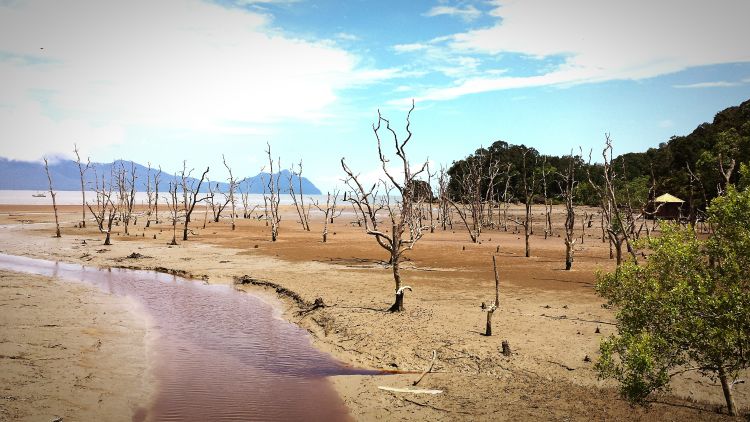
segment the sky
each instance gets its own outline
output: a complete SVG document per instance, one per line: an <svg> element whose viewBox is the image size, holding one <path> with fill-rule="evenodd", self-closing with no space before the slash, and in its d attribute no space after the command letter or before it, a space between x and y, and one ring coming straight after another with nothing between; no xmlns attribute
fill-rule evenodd
<svg viewBox="0 0 750 422"><path fill-rule="evenodd" d="M720 111L750 98L749 1L639 0L424 0L396 1L235 0L29 1L0 0L0 156L22 160L73 156L73 144L95 163L122 159L159 165L168 173L180 169L185 159L189 168L211 167L212 180L225 180L222 153L236 175L252 176L267 165L266 144L286 169L303 161L303 174L324 190L342 185L341 157L368 181L381 177L372 125L380 112L403 137L406 113L414 100L408 156L414 167L428 159L436 169L498 140L534 147L542 153L562 155L578 149L601 151L605 132L614 140L615 154L645 150L678 135L685 135Z"/></svg>

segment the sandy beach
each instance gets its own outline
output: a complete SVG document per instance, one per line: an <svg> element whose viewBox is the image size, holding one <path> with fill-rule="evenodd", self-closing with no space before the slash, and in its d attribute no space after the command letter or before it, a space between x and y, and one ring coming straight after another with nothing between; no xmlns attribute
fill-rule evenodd
<svg viewBox="0 0 750 422"><path fill-rule="evenodd" d="M577 246L574 270L565 272L559 208L556 212L557 232L545 240L540 206L536 211L536 233L532 238L532 258L523 257L523 236L513 227L485 231L481 244L472 244L462 227L427 234L408 255L401 275L414 292L407 293L404 313L384 312L393 301L393 282L384 251L344 214L329 229L328 243L321 243L321 218L314 213L310 233L297 224L293 209L285 208L278 242L273 242L263 221L242 218L233 232L228 218L203 226L203 215L197 211L191 226L194 233L189 240L170 247L171 226L164 223L145 228L142 220L125 236L119 225L110 246L102 246L104 237L90 221L85 229L76 227L81 207L63 206L61 239L53 238L51 207L1 205L0 210L0 252L103 267L121 267L167 271L215 283L230 284L241 275L277 285L297 294L303 304L281 295L285 318L310 331L315 346L352 366L406 372L397 375L333 377L332 381L355 420L731 420L717 411L724 405L720 384L691 373L673 380L671 395L660 396L648 409L631 407L618 396L615 383L599 381L593 368L600 340L615 331L613 313L593 291L596 270L608 271L614 266L596 225L586 231L583 243ZM127 420L152 393L152 385L139 385L148 364L145 351L146 323L128 303L85 286L39 277L3 272L0 292L3 308L0 327L1 385L8 386L0 398L0 418L46 420L64 416L66 420L91 420L90 415L105 415L107 420ZM479 306L494 300L493 254L497 258L500 277L500 309L494 313L493 336L483 336L486 316ZM389 392L378 386L408 388L430 364L433 350L437 356L433 370L421 382L418 388L443 390L435 395ZM736 404L745 412L750 404L750 389L744 384L735 385ZM325 306L302 314L299 310L321 297ZM511 357L499 353L502 340L510 342ZM237 288L274 293L271 289L245 284ZM85 394L62 386L84 385ZM136 251L142 258L127 258Z"/></svg>

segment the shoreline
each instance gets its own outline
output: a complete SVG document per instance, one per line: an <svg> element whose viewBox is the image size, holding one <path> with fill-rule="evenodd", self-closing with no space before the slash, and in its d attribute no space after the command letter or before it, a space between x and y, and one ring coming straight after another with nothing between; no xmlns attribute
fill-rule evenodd
<svg viewBox="0 0 750 422"><path fill-rule="evenodd" d="M68 420L97 420L130 421L148 406L156 389L149 356L149 320L132 300L108 294L93 286L49 277L0 269L0 295L3 311L0 317L0 350L2 369L0 399L0 419L21 420L53 420L57 418Z"/></svg>
<svg viewBox="0 0 750 422"><path fill-rule="evenodd" d="M535 286L527 287L515 280L501 281L501 308L494 320L500 335L484 338L476 331L483 327L483 315L477 306L490 293L490 287L468 296L457 289L477 283L454 271L445 273L455 283L444 287L428 284L433 278L446 275L424 270L424 263L416 262L408 274L419 294L407 296L405 313L387 314L388 271L368 262L359 267L308 259L286 260L284 248L296 246L283 240L274 245L251 238L243 247L227 247L223 240L209 235L218 225L209 225L206 232L195 226L201 235L172 248L146 237L114 237L112 247L103 247L98 232L67 228L63 239L44 238L41 232L28 225L18 230L29 231L21 248L33 256L97 265L147 269L156 267L183 272L211 283L231 284L234 277L245 275L275 283L302 297L309 304L321 295L327 307L299 315L300 308L294 301L281 298L283 318L307 330L315 347L350 365L376 369L388 369L421 372L429 365L431 350L439 351L434 373L428 374L419 387L443 389L445 394L430 397L383 392L377 385L406 387L419 375L388 375L387 380L364 376L331 377L332 383L356 420L382 419L476 419L513 420L530 418L588 420L592 414L642 420L723 419L712 410L718 400L703 405L671 397L661 397L649 412L631 408L617 396L612 384L598 382L579 349L591 354L601 337L613 331L606 323L608 313L591 294L573 284L572 291L557 290L547 291ZM508 359L498 354L499 342L508 337L515 354ZM137 260L125 259L132 251L148 256ZM720 390L708 385L703 389L718 397ZM252 290L275 295L276 291L252 286ZM547 265L544 256L535 259L535 265ZM514 253L505 252L505 260L515 262ZM160 227L152 227L151 232L160 237ZM592 335L597 324L603 334ZM49 248L50 241L59 247Z"/></svg>

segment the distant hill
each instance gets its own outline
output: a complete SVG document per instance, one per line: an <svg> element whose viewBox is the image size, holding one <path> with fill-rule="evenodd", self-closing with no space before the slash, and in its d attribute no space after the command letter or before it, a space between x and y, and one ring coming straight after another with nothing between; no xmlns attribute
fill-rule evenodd
<svg viewBox="0 0 750 422"><path fill-rule="evenodd" d="M47 177L42 163L11 160L4 158L0 158L0 190L31 190L46 191L48 187ZM61 160L49 165L55 190L80 191L80 179L78 167L74 160ZM240 191L258 194L263 193L263 188L268 182L269 174L261 172L251 177L247 177L240 185ZM92 163L99 177L104 174L108 179L112 169L124 165L126 169L130 169L130 161L117 160L111 163ZM148 168L135 162L137 179L136 186L138 191L145 191ZM282 193L289 193L289 173L287 169L273 175L279 175L279 185ZM304 194L321 194L320 190L307 178L302 177L302 188ZM163 172L159 182L159 190L163 192L167 190L170 182L175 180L174 175ZM94 171L89 169L86 174L87 189L94 185ZM225 193L230 188L227 182L218 182L219 190ZM292 175L292 182L296 192L298 189L300 181L296 175ZM202 170L197 167L191 175L200 177ZM205 181L200 191L207 191L208 187ZM212 186L216 186L217 182L212 181ZM152 177L155 172L152 168Z"/></svg>

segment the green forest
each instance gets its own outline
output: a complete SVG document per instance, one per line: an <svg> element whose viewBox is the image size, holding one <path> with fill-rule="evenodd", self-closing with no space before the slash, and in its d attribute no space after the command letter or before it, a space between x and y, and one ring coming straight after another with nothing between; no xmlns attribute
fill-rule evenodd
<svg viewBox="0 0 750 422"><path fill-rule="evenodd" d="M616 157L606 157L611 167L619 202L629 205L635 210L644 209L649 200L664 193L669 193L686 201L686 216L693 220L701 216L712 199L729 184L741 186L750 183L750 100L739 105L720 111L711 123L701 124L687 136L676 136L644 152L623 154ZM536 203L558 202L562 199L566 176L565 171L574 159L576 185L575 200L576 204L597 205L600 200L595 191L595 186L602 184L604 173L603 150L607 153L604 135L601 149L588 151L572 145L570 154L565 156L544 155L535 149L522 145L516 145L500 140L485 148L480 148L468 157L454 162L447 170L450 180L447 193L455 200L464 201L473 194L468 191L474 189L486 200L501 202L525 202L528 196ZM533 195L525 195L524 178L528 186L534 186ZM476 180L477 186L470 188L469 178ZM616 139L612 145L617 148Z"/></svg>

